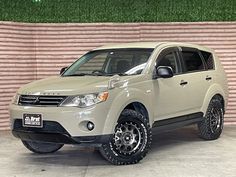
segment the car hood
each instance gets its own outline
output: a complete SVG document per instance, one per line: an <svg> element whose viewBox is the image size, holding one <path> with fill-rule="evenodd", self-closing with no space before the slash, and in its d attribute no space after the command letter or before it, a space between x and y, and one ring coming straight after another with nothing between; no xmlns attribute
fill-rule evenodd
<svg viewBox="0 0 236 177"><path fill-rule="evenodd" d="M50 77L46 79L35 81L24 86L19 89L18 92L19 94L36 95L72 95L88 93L99 92L104 91L108 89L108 83L110 79L110 77L97 76L90 76L64 77L59 76L55 77Z"/></svg>

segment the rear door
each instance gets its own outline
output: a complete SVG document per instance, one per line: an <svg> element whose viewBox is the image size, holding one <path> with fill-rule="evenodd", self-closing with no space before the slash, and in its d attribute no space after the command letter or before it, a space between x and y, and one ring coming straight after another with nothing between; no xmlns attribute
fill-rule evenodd
<svg viewBox="0 0 236 177"><path fill-rule="evenodd" d="M203 59L202 55L199 50L198 50L194 48L190 48L182 47L182 51L180 53L181 61L183 68L183 80L186 82L184 90L184 100L188 100L186 102L186 114L200 112L200 110L202 106L205 95L210 85L212 78L209 71L207 69L205 61Z"/></svg>

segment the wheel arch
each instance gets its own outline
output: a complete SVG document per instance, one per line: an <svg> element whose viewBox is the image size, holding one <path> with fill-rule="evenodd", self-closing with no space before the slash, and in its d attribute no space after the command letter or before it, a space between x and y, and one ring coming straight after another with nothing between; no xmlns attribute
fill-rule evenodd
<svg viewBox="0 0 236 177"><path fill-rule="evenodd" d="M224 97L220 94L219 93L215 94L212 98L212 99L216 98L220 100L220 101L223 106L223 110L225 114L225 102Z"/></svg>
<svg viewBox="0 0 236 177"><path fill-rule="evenodd" d="M103 134L111 133L114 131L115 127L121 113L124 109L129 109L136 110L147 118L151 126L153 122L153 115L151 111L152 110L151 107L150 99L148 99L147 95L146 95L142 92L136 90L132 90L134 91L127 93L128 92L124 92L118 95L113 101L110 107L110 109L107 117L106 120L103 132L105 133Z"/></svg>
<svg viewBox="0 0 236 177"><path fill-rule="evenodd" d="M134 101L130 103L121 111L123 111L125 109L129 109L134 110L139 113L143 115L148 121L149 123L149 114L147 108L146 109L145 105L138 101Z"/></svg>
<svg viewBox="0 0 236 177"><path fill-rule="evenodd" d="M208 106L210 102L213 98L217 98L220 99L221 102L223 106L224 110L224 113L226 108L227 103L227 99L226 95L223 90L218 84L215 84L209 88L205 96L202 107L201 108L201 112L203 112L205 117L205 115L207 111Z"/></svg>

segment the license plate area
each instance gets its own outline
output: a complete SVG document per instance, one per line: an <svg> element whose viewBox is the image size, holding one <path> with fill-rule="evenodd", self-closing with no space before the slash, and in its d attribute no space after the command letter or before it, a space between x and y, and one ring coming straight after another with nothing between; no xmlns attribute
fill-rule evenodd
<svg viewBox="0 0 236 177"><path fill-rule="evenodd" d="M43 126L42 114L23 114L23 122L22 120L23 127L31 127L42 128Z"/></svg>

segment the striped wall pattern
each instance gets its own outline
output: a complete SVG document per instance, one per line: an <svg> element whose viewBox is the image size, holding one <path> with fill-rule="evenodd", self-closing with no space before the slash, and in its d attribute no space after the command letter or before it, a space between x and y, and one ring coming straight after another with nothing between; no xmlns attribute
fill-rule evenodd
<svg viewBox="0 0 236 177"><path fill-rule="evenodd" d="M225 118L226 124L236 124L236 22L211 22L177 23L93 23L87 24L83 23L55 24L34 24L7 22L0 22L0 113L0 130L9 129L9 123L8 106L14 94L19 87L34 80L44 78L53 75L57 75L62 67L67 66L87 51L103 44L142 41L165 41L188 42L204 45L214 49L218 55L227 73L228 78L230 95L229 102Z"/></svg>

